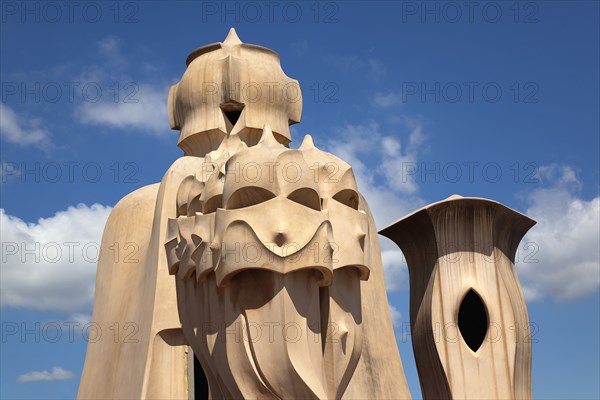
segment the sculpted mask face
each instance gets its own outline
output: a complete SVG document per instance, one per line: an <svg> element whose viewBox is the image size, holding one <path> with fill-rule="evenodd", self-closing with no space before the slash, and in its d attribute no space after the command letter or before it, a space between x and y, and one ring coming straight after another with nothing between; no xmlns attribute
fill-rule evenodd
<svg viewBox="0 0 600 400"><path fill-rule="evenodd" d="M183 181L178 196L178 218L170 220L166 246L171 274L176 274L179 312L185 335L200 360L208 378L212 394L218 389L223 397L320 398L341 397L358 363L362 343L360 281L368 279L369 269L365 261L368 226L367 214L359 210L359 197L351 168L341 160L316 148L308 135L299 150L291 150L278 143L267 124L258 145L251 147L231 146L227 138L218 150L207 155L206 162L213 165L211 174L203 177L198 174ZM220 203L216 209L211 206L216 200Z"/></svg>
<svg viewBox="0 0 600 400"><path fill-rule="evenodd" d="M178 308L183 331L204 369L213 398L341 398L361 355L361 281L369 278L368 253L369 218L360 208L359 196L351 167L337 158L316 148L309 135L297 151L286 147L291 140L288 126L300 120L302 101L298 82L287 77L281 68L278 54L263 47L242 43L232 29L224 42L201 47L187 58L188 67L180 82L172 87L169 96L170 127L181 130L179 145L187 155L203 157L203 168L183 180L177 194L177 217L169 220L165 245L170 273L176 276Z"/></svg>
<svg viewBox="0 0 600 400"><path fill-rule="evenodd" d="M363 197L359 194L352 168L340 159L317 148L308 134L298 149L290 149L290 125L300 121L302 100L299 83L284 74L277 53L264 47L242 43L232 29L224 41L199 48L188 57L185 73L169 92L168 111L171 128L180 131L178 146L185 152L167 170L159 184L145 186L124 197L112 210L103 235L102 250L111 249L115 243L139 242L140 258L133 260L99 257L93 320L108 329L116 323L135 324L141 337L127 345L108 340L89 343L79 394L83 398L168 398L203 397L207 390L202 374L208 379L209 399L398 399L410 397L397 348L387 298L375 222Z"/></svg>

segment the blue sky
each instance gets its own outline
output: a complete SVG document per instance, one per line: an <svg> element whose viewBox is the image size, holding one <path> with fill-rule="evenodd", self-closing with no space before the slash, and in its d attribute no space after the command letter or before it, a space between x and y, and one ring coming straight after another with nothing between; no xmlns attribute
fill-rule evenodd
<svg viewBox="0 0 600 400"><path fill-rule="evenodd" d="M599 5L596 1L480 2L230 2L79 2L75 4L1 1L1 219L2 225L0 398L75 398L87 346L81 328L91 317L97 247L108 213L120 198L139 187L159 181L170 164L183 153L176 147L177 133L169 130L166 108L167 89L181 78L187 54L198 46L223 40L232 25L244 42L263 45L279 52L285 73L300 81L304 100L302 122L291 129L296 147L305 133L312 133L316 143L351 163L380 228L414 209L456 193L495 199L539 221L521 244L517 269L527 297L530 320L535 325L533 349L533 396L539 399L600 398L600 324L599 69ZM414 397L421 396L408 335L408 274L399 249L382 237L382 248L390 303L407 380Z"/></svg>

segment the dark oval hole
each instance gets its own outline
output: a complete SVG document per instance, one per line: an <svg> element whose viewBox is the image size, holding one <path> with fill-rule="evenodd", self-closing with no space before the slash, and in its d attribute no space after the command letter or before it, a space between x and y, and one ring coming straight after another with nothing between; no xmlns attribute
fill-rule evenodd
<svg viewBox="0 0 600 400"><path fill-rule="evenodd" d="M459 308L458 319L458 325L461 335L468 346L475 352L479 349L485 338L488 327L488 318L486 308L481 298L472 288L464 297Z"/></svg>

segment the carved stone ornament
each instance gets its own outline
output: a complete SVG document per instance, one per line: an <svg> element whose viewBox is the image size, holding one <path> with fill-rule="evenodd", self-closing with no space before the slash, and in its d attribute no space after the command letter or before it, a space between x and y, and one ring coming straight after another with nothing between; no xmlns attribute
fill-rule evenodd
<svg viewBox="0 0 600 400"><path fill-rule="evenodd" d="M168 168L161 182L138 189L121 200L112 211L104 230L97 272L92 327L78 395L79 399L410 399L392 324L385 287L378 235L370 209L360 193L350 164L318 148L308 134L297 149L290 149L290 125L301 121L302 95L298 82L284 75L277 53L264 47L242 43L232 28L224 42L200 47L189 55L184 75L169 91L168 105L170 128L180 131L178 145L185 153ZM399 245L406 256L410 274L411 321L413 345L424 398L531 398L531 345L527 341L528 315L513 263L518 243L534 221L493 201L454 197L421 209L381 231ZM115 246L134 251L115 257ZM448 328L454 329L451 341L446 335Z"/></svg>
<svg viewBox="0 0 600 400"><path fill-rule="evenodd" d="M358 190L351 166L317 147L307 134L298 150L289 149L289 125L301 121L302 98L298 82L283 74L277 53L264 47L241 43L233 28L223 42L201 47L188 56L186 72L169 93L169 116L171 127L182 132L178 144L186 153L169 168L161 183L141 188L117 203L105 228L98 268L93 321L105 332L114 324L135 326L135 342L104 340L89 343L79 394L79 398L123 398L302 399L391 399L410 398L392 326L386 293L376 228L368 206ZM107 250L112 243L134 241L139 249L135 263L112 259ZM251 90L258 85L262 90L260 97Z"/></svg>

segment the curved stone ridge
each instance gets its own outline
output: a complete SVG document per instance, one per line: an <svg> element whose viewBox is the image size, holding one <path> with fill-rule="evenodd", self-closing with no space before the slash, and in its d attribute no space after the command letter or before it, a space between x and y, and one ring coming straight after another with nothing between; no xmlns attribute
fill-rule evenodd
<svg viewBox="0 0 600 400"><path fill-rule="evenodd" d="M336 157L317 148L308 134L299 150L290 150L275 139L269 124L265 124L258 144L252 147L234 146L235 151L227 151L224 144L206 157L207 164L215 161L209 176L199 180L198 173L184 178L178 192L177 219L170 219L165 247L171 274L177 275L178 294L187 299L203 296L202 303L212 304L211 317L190 313L187 305L180 309L184 330L195 350L203 355L205 369L211 369L215 380L230 390L257 396L267 390L276 397L334 397L343 393L358 363L362 346L360 294L360 280L368 280L370 271L365 255L368 251L368 219L366 213L358 209L358 193L351 167ZM252 385L241 387L245 381L225 382L222 369L225 361L208 348L197 344L200 334L190 327L216 322L215 317L230 314L230 308L237 310L243 329L249 329L252 323L279 321L283 324L293 323L306 328L300 343L292 345L285 340L280 345L286 347L305 346L310 352L276 351L259 343L241 359L228 359L226 376L236 376L241 362L251 365L257 376ZM256 279L271 282L262 289L265 303L251 309L239 309L240 304L219 301L231 290L243 291ZM348 353L323 342L322 333L330 325L344 337L344 348L353 350ZM220 199L216 209L206 209L206 198ZM270 365L278 365L289 372L272 371ZM319 301L303 304L310 297ZM282 317L280 307L289 309Z"/></svg>
<svg viewBox="0 0 600 400"><path fill-rule="evenodd" d="M169 93L169 121L172 129L181 131L178 145L186 154L202 157L219 146L226 135L239 135L240 139L249 146L255 145L259 140L264 122L269 122L277 140L286 146L291 140L289 126L300 121L302 110L302 95L298 81L287 77L281 68L279 56L276 52L261 46L242 43L233 28L223 42L204 46L192 52L188 58L188 66L179 83L172 86Z"/></svg>

